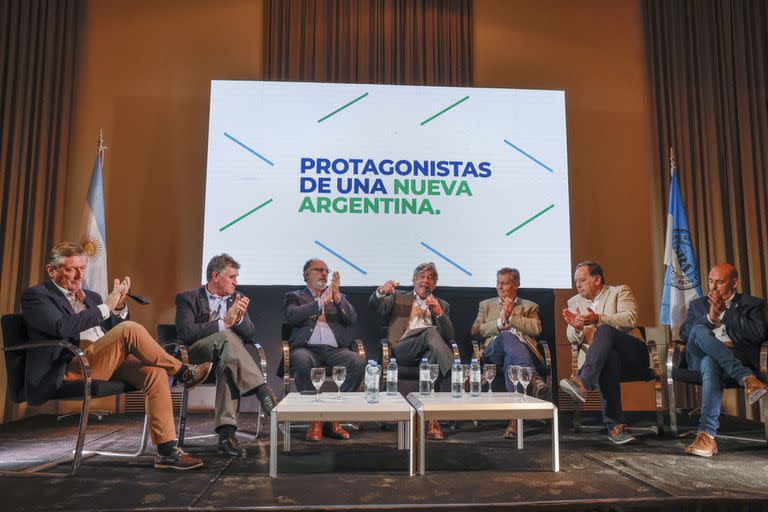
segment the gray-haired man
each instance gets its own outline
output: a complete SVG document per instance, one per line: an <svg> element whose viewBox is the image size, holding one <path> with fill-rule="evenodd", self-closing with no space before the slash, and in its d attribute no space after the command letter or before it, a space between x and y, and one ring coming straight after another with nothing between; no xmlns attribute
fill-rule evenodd
<svg viewBox="0 0 768 512"><path fill-rule="evenodd" d="M228 254L213 256L207 267L207 284L201 288L176 294L176 327L179 339L189 346L190 361L216 361L216 392L215 409L216 431L219 435L218 450L222 455L233 457L243 457L247 454L235 436L240 402L240 397L256 394L260 400L264 413L269 414L277 402L260 369L246 349L244 343L252 341L255 329L247 311L250 299L235 291L240 265Z"/></svg>

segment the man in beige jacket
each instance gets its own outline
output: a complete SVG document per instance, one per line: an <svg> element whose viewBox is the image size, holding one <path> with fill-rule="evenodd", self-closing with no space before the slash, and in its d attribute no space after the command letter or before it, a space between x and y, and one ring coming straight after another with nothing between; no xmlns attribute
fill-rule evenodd
<svg viewBox="0 0 768 512"><path fill-rule="evenodd" d="M585 402L587 390L599 389L602 400L603 420L608 429L610 440L615 444L624 444L636 441L635 437L627 433L621 402L620 380L622 373L638 371L649 367L649 358L646 344L641 340L627 333L635 327L637 316L637 302L630 288L624 285L606 286L602 269L597 263L588 261L577 264L573 278L579 294L568 300L568 307L562 311L567 324L567 337L574 346L591 342L579 374L560 381L560 389L579 402Z"/></svg>

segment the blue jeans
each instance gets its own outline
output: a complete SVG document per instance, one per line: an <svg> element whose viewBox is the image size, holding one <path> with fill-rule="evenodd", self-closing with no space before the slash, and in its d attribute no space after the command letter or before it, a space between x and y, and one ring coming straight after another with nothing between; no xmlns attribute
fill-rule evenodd
<svg viewBox="0 0 768 512"><path fill-rule="evenodd" d="M483 359L492 364L503 365L503 372L506 389L509 393L515 391L513 383L509 378L507 370L509 366L534 366L531 355L526 344L515 335L508 331L503 331L493 339L483 353Z"/></svg>
<svg viewBox="0 0 768 512"><path fill-rule="evenodd" d="M720 414L723 391L723 380L729 376L739 383L746 377L754 374L750 369L743 365L730 349L714 336L711 329L704 325L699 324L693 327L686 344L685 356L689 369L701 372L702 379L702 399L701 414L698 431L715 436L719 425L718 418Z"/></svg>

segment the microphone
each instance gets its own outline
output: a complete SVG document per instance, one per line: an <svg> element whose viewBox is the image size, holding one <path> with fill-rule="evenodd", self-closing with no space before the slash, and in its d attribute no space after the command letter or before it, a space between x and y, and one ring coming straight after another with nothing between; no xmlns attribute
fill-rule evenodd
<svg viewBox="0 0 768 512"><path fill-rule="evenodd" d="M126 296L130 298L136 302L141 305L147 305L151 304L150 300L138 295L130 293L126 293Z"/></svg>

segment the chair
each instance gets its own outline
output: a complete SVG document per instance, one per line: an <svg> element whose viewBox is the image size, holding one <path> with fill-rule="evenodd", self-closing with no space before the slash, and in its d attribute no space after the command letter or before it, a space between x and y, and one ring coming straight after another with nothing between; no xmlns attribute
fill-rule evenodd
<svg viewBox="0 0 768 512"><path fill-rule="evenodd" d="M669 407L670 425L674 437L684 437L686 433L680 434L678 428L678 420L677 415L678 411L675 390L675 383L690 385L701 386L702 381L700 372L688 368L684 355L685 343L680 340L673 340L668 348L667 359L667 386ZM758 378L764 381L768 375L768 340L761 344L759 365L760 369ZM762 409L762 420L765 440L768 440L768 406L764 405ZM741 385L729 377L724 384L724 389L742 389ZM718 433L718 437L737 439L742 440L763 442L763 439L752 439L744 437L729 436ZM693 395L700 396L700 392Z"/></svg>
<svg viewBox="0 0 768 512"><path fill-rule="evenodd" d="M539 348L539 352L542 356L544 360L544 369L545 375L541 375L552 393L552 384L552 379L554 372L552 368L551 354L547 340L540 339L536 341ZM473 357L479 361L481 361L482 352L480 343L476 340L472 340ZM503 372L498 371L498 364L497 366L496 377L497 377L501 376L502 383L504 379ZM481 381L485 382L485 376L483 376ZM491 382L488 386L492 386L493 382ZM496 378L493 381L496 382Z"/></svg>
<svg viewBox="0 0 768 512"><path fill-rule="evenodd" d="M656 425L655 430L658 438L663 437L664 425L663 398L661 381L660 364L655 340L647 340L645 328L639 326L628 333L645 341L648 350L650 366L639 370L622 369L621 382L653 382L656 416ZM585 329L585 341L580 344L572 344L571 349L572 376L577 376L579 367L579 352L586 354L592 341L595 329ZM580 432L582 428L581 423L581 404L574 400L573 419L574 432ZM587 396L588 401L591 395L597 394L597 391L590 391Z"/></svg>
<svg viewBox="0 0 768 512"><path fill-rule="evenodd" d="M148 417L145 415L140 445L136 452L118 452L99 450L84 450L84 443L90 409L91 398L112 396L137 390L124 382L116 379L105 381L92 379L89 361L82 350L66 340L57 340L29 342L26 337L26 331L22 315L10 314L3 316L0 321L2 328L9 398L16 403L26 402L25 385L26 350L50 347L60 347L70 351L79 362L83 370L84 380L65 382L52 399L82 401L82 406L74 450L68 450L54 456L43 462L17 470L0 471L1 475L16 476L68 477L77 473L83 458L98 455L133 459L142 455L146 450L148 442ZM69 472L41 472L46 469L68 461L73 461Z"/></svg>
<svg viewBox="0 0 768 512"><path fill-rule="evenodd" d="M179 357L184 364L189 364L188 349L184 343L179 340L175 324L158 324L157 329L157 341L162 345L171 353ZM186 437L186 429L188 406L189 390L183 387L181 405L179 414L178 437L178 445L183 446L185 440L206 438L216 436L216 434L209 434ZM257 439L260 433L263 413L259 403L259 408L256 433L253 435L238 429L235 434L248 440ZM264 351L262 347L259 343L255 343L254 345L259 356L259 366L266 379L267 372L267 363ZM202 385L215 385L215 361L214 368L211 372L208 378Z"/></svg>
<svg viewBox="0 0 768 512"><path fill-rule="evenodd" d="M398 363L398 381L419 381L419 366L408 366ZM381 339L382 359L382 387L386 388L386 371L393 349L390 345L388 339ZM458 346L456 342L451 339L450 344L453 353L454 359L460 359L460 354Z"/></svg>

